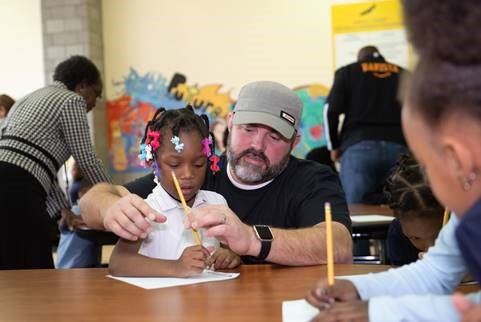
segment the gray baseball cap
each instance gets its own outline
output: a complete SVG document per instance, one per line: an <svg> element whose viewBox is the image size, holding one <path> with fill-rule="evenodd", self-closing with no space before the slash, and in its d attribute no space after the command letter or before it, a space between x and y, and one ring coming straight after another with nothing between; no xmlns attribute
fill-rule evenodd
<svg viewBox="0 0 481 322"><path fill-rule="evenodd" d="M298 128L303 108L303 103L294 91L279 83L268 81L259 81L250 83L242 87L239 93L238 99L234 109L233 122L234 125L248 124L260 124L268 126L272 128L288 139L292 138L295 130Z"/></svg>

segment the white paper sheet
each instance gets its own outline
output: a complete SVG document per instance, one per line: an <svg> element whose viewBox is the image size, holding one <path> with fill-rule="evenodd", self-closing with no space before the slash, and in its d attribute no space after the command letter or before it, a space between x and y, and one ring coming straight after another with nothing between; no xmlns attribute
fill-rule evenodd
<svg viewBox="0 0 481 322"><path fill-rule="evenodd" d="M168 287L187 285L207 282L227 280L237 278L241 273L228 273L206 270L200 275L194 276L187 278L154 277L115 277L107 274L107 277L131 284L145 289L167 288Z"/></svg>
<svg viewBox="0 0 481 322"><path fill-rule="evenodd" d="M283 301L282 306L282 322L306 322L310 321L319 313L318 309L312 306L305 300L301 299L302 300Z"/></svg>
<svg viewBox="0 0 481 322"><path fill-rule="evenodd" d="M395 218L391 216L381 215L354 215L356 216L351 216L352 223L353 222L359 223L370 222L390 222Z"/></svg>
<svg viewBox="0 0 481 322"><path fill-rule="evenodd" d="M284 301L282 303L282 312L283 322L305 322L310 321L319 313L318 309L310 305L307 301L303 299L298 299L300 300ZM342 279L351 277L356 275L343 275L335 276L335 278Z"/></svg>

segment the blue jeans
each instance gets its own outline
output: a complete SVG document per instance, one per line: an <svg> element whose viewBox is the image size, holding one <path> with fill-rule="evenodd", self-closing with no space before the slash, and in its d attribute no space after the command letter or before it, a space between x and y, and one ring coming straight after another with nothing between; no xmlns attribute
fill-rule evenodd
<svg viewBox="0 0 481 322"><path fill-rule="evenodd" d="M63 228L60 232L60 239L57 251L57 261L56 268L81 268L100 267L101 246L96 245L95 243L87 239L80 237L76 232Z"/></svg>
<svg viewBox="0 0 481 322"><path fill-rule="evenodd" d="M401 144L387 141L378 141L366 140L355 144L349 147L342 153L340 175L341 182L346 194L346 199L348 204L359 203L366 203L369 196L378 191L383 185L389 174L391 169L395 165L399 155L408 152L407 147Z"/></svg>

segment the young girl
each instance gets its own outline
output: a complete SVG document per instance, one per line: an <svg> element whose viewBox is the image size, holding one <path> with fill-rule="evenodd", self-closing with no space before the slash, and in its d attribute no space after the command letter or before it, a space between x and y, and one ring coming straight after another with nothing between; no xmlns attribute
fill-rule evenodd
<svg viewBox="0 0 481 322"><path fill-rule="evenodd" d="M199 190L204 181L209 159L212 155L213 148L208 129L208 119L195 114L190 106L177 110L169 110L159 109L147 125L141 148L141 160L152 167L157 185L146 200L149 205L167 218L165 223L153 223L153 229L145 240L131 241L120 239L111 255L109 268L112 275L123 276L167 276L186 277L201 273L207 267L214 263L215 268L232 268L240 264L240 258L228 249L221 247L216 239L203 236L202 230L198 231L201 237L202 245L196 245L192 232L183 228L184 212L172 178L172 172L175 173L188 207L196 207L206 204L226 204L225 198L214 192ZM210 169L216 171L215 166Z"/></svg>
<svg viewBox="0 0 481 322"><path fill-rule="evenodd" d="M407 87L402 113L402 123L405 137L418 162L423 166L434 193L438 200L455 213L441 231L435 244L422 259L415 263L385 272L337 280L333 286L326 286L324 282L308 293L308 301L322 310L315 320L358 321L460 321L460 316L454 306L450 295L468 270L481 282L481 257L475 234L462 234L467 231L479 233L481 226L481 106L481 33L469 31L478 29L481 18L481 7L478 0L452 0L403 0L405 21L409 31L410 38L420 57L418 64ZM457 303L460 312L466 314L465 319L480 319L479 308L473 310L472 305L481 303L481 292L469 294L469 305Z"/></svg>
<svg viewBox="0 0 481 322"><path fill-rule="evenodd" d="M443 207L434 196L427 182L420 166L410 155L403 155L392 173L388 179L384 189L390 207L394 212L395 218L389 227L387 239L387 246L389 257L391 264L399 266L416 261L422 253L426 252L429 247L433 246L435 241L442 226L444 211Z"/></svg>

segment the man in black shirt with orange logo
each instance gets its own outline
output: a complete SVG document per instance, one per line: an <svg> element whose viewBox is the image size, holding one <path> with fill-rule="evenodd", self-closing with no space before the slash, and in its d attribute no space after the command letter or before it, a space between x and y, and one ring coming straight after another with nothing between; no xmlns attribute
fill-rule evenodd
<svg viewBox="0 0 481 322"><path fill-rule="evenodd" d="M397 94L400 77L404 70L400 67L385 60L376 47L368 46L361 49L358 54L358 61L338 69L335 74L334 83L326 102L324 118L327 142L333 161L341 161L340 178L346 194L347 203L378 203L380 198L373 198L387 177L390 170L395 163L399 155L407 151L401 128L400 113L400 105L397 99ZM340 115L344 115L343 127L338 131L339 119Z"/></svg>

